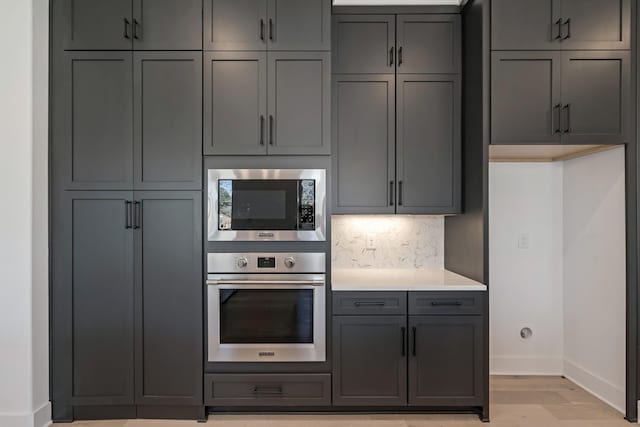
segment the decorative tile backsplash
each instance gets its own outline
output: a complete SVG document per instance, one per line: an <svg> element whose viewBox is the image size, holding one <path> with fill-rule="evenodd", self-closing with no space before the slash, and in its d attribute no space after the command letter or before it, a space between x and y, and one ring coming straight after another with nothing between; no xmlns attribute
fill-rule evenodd
<svg viewBox="0 0 640 427"><path fill-rule="evenodd" d="M433 268L440 269L444 267L444 217L438 216L343 216L332 216L332 268Z"/></svg>

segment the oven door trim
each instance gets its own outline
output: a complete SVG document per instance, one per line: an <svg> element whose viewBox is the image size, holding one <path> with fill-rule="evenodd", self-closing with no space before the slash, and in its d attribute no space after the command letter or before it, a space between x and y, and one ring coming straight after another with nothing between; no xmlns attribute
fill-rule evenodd
<svg viewBox="0 0 640 427"><path fill-rule="evenodd" d="M322 169L208 169L208 241L326 241L326 214L327 210L326 199L326 170ZM257 179L270 180L296 180L311 179L316 181L315 194L315 230L218 230L218 223L219 216L218 207L218 180L237 180Z"/></svg>
<svg viewBox="0 0 640 427"><path fill-rule="evenodd" d="M210 275L207 281L208 299L208 362L326 362L326 290L324 274L303 275L280 275L272 277L264 274L262 279L240 279L232 275ZM220 312L219 307L220 289L304 289L313 290L314 300L313 311L313 343L307 344L220 344Z"/></svg>

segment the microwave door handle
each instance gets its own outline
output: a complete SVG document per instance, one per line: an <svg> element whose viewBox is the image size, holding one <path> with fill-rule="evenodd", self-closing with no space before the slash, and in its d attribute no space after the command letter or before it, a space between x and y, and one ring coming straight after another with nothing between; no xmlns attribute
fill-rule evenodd
<svg viewBox="0 0 640 427"><path fill-rule="evenodd" d="M273 284L290 285L305 285L320 286L324 286L325 282L324 281L306 280L256 280L252 281L242 280L208 280L206 285L269 285Z"/></svg>

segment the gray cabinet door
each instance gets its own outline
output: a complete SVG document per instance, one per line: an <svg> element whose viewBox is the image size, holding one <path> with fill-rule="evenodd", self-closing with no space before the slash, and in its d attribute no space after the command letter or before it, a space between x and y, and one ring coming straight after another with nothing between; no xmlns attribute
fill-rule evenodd
<svg viewBox="0 0 640 427"><path fill-rule="evenodd" d="M267 0L203 0L203 50L257 51L267 49Z"/></svg>
<svg viewBox="0 0 640 427"><path fill-rule="evenodd" d="M333 318L333 358L334 362L333 383L333 404L337 406L396 406L407 405L407 367L406 316L338 316Z"/></svg>
<svg viewBox="0 0 640 427"><path fill-rule="evenodd" d="M202 160L202 53L178 52L136 52L134 56L135 120L134 156L135 162L135 189L173 190L178 189L200 189L202 180L201 174Z"/></svg>
<svg viewBox="0 0 640 427"><path fill-rule="evenodd" d="M563 143L574 144L612 144L630 142L628 130L631 122L630 105L631 84L630 79L630 59L629 52L563 52L562 74L563 128Z"/></svg>
<svg viewBox="0 0 640 427"><path fill-rule="evenodd" d="M561 52L495 52L492 54L491 135L491 144L560 144L561 132L561 98L560 94L561 72Z"/></svg>
<svg viewBox="0 0 640 427"><path fill-rule="evenodd" d="M204 53L204 120L203 124L204 144L204 153L210 155L266 155L267 127L267 73L266 52L220 52L218 53Z"/></svg>
<svg viewBox="0 0 640 427"><path fill-rule="evenodd" d="M631 49L631 0L554 0L560 4L559 16L563 21L562 38L560 44L562 49L566 50L597 49L601 50L624 49Z"/></svg>
<svg viewBox="0 0 640 427"><path fill-rule="evenodd" d="M131 192L91 192L69 191L61 193L54 216L54 228L52 276L52 353L53 397L72 405L128 405L134 402L134 296L133 232L131 228Z"/></svg>
<svg viewBox="0 0 640 427"><path fill-rule="evenodd" d="M131 50L133 37L132 0L111 0L107 1L101 0L61 0L63 11L64 48L68 50Z"/></svg>
<svg viewBox="0 0 640 427"><path fill-rule="evenodd" d="M202 0L133 0L133 48L139 50L202 50Z"/></svg>
<svg viewBox="0 0 640 427"><path fill-rule="evenodd" d="M460 15L397 15L397 72L403 74L430 73L441 74L461 72L461 20Z"/></svg>
<svg viewBox="0 0 640 427"><path fill-rule="evenodd" d="M398 183L396 202L397 206L396 212L406 214L454 214L460 212L461 160L461 99L460 78L456 75L398 75L396 95L397 105L397 120L396 124L397 140L397 165L396 176Z"/></svg>
<svg viewBox="0 0 640 427"><path fill-rule="evenodd" d="M333 15L333 22L332 33L333 73L372 73L376 74L395 73L396 54L395 49L396 40L395 15Z"/></svg>
<svg viewBox="0 0 640 427"><path fill-rule="evenodd" d="M482 361L484 357L482 328L483 322L482 316L409 316L410 333L409 382L409 406L476 406L482 404Z"/></svg>
<svg viewBox="0 0 640 427"><path fill-rule="evenodd" d="M562 21L559 15L559 0L493 0L491 4L492 22L491 28L492 34L492 50L528 50L561 49L560 40L562 28Z"/></svg>
<svg viewBox="0 0 640 427"><path fill-rule="evenodd" d="M333 75L333 106L332 113L334 178L333 183L334 214L346 214L395 213L395 74L383 75Z"/></svg>
<svg viewBox="0 0 640 427"><path fill-rule="evenodd" d="M327 51L331 50L331 0L268 0L269 29L268 46L269 50Z"/></svg>
<svg viewBox="0 0 640 427"><path fill-rule="evenodd" d="M57 76L55 87L59 94L54 99L55 104L52 127L54 167L58 180L65 189L124 190L133 188L133 113L132 52L65 52L61 71Z"/></svg>
<svg viewBox="0 0 640 427"><path fill-rule="evenodd" d="M136 404L202 405L203 358L202 267L202 209L200 192L149 192L135 192L136 205L134 211L135 245L136 357Z"/></svg>
<svg viewBox="0 0 640 427"><path fill-rule="evenodd" d="M268 90L269 112L268 153L272 155L293 155L330 154L330 121L331 77L330 52L269 52L268 57Z"/></svg>

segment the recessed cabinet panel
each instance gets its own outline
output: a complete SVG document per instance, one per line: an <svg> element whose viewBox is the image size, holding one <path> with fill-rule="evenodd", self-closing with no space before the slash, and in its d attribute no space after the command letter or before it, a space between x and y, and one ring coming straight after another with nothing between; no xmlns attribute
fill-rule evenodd
<svg viewBox="0 0 640 427"><path fill-rule="evenodd" d="M565 50L570 49L630 49L630 44L631 9L630 0L556 0L560 5L559 16L563 21L561 48Z"/></svg>
<svg viewBox="0 0 640 427"><path fill-rule="evenodd" d="M303 52L289 53L285 52L275 53L268 54L269 62L269 86L268 150L269 154L328 154L330 150L330 93L326 88L330 87L331 81L330 54Z"/></svg>
<svg viewBox="0 0 640 427"><path fill-rule="evenodd" d="M268 50L298 50L302 51L321 50L329 51L331 47L330 33L331 29L331 0L269 0L269 27Z"/></svg>
<svg viewBox="0 0 640 427"><path fill-rule="evenodd" d="M134 0L134 13L133 32L134 50L202 50L202 0Z"/></svg>
<svg viewBox="0 0 640 427"><path fill-rule="evenodd" d="M406 316L339 316L333 318L334 361L333 392L333 405L354 406L395 406L406 405L407 381Z"/></svg>
<svg viewBox="0 0 640 427"><path fill-rule="evenodd" d="M55 100L58 106L54 113L54 141L53 150L58 172L65 189L131 189L133 185L133 112L132 52L66 52L64 56L64 67L60 75L61 79L56 87L60 94Z"/></svg>
<svg viewBox="0 0 640 427"><path fill-rule="evenodd" d="M64 48L68 50L131 50L133 38L132 0L61 0L64 13L64 25L65 34Z"/></svg>
<svg viewBox="0 0 640 427"><path fill-rule="evenodd" d="M423 73L459 73L461 65L461 21L459 15L397 15L397 72L402 74Z"/></svg>
<svg viewBox="0 0 640 427"><path fill-rule="evenodd" d="M397 197L397 213L453 214L459 211L460 125L460 108L461 99L459 76L399 75L397 79L397 169L396 173L398 182Z"/></svg>
<svg viewBox="0 0 640 427"><path fill-rule="evenodd" d="M203 49L208 50L267 50L267 21L267 0L204 0L203 7Z"/></svg>
<svg viewBox="0 0 640 427"><path fill-rule="evenodd" d="M176 52L140 53L135 52L135 139L136 189L201 189L202 115L202 62L200 53Z"/></svg>
<svg viewBox="0 0 640 427"><path fill-rule="evenodd" d="M491 116L492 126L491 143L496 144L548 144L560 142L562 125L560 88L561 68L561 52L493 52L492 57L492 112Z"/></svg>
<svg viewBox="0 0 640 427"><path fill-rule="evenodd" d="M334 182L334 213L395 213L395 174L395 75L352 76L348 75L334 75L333 88L333 100Z"/></svg>
<svg viewBox="0 0 640 427"><path fill-rule="evenodd" d="M395 73L395 15L333 15L333 73Z"/></svg>
<svg viewBox="0 0 640 427"><path fill-rule="evenodd" d="M240 52L228 53L206 53L204 67L204 154L251 154L262 155L266 154L267 134L267 92L266 53L257 52L245 53Z"/></svg>
<svg viewBox="0 0 640 427"><path fill-rule="evenodd" d="M563 125L563 143L587 144L613 144L629 142L628 135L630 103L630 76L629 53L625 52L567 52L563 54L562 73Z"/></svg>
<svg viewBox="0 0 640 427"><path fill-rule="evenodd" d="M557 14L559 0L492 0L491 6L492 20L491 30L492 34L492 50L560 49L559 40L559 26L553 23L561 18Z"/></svg>

